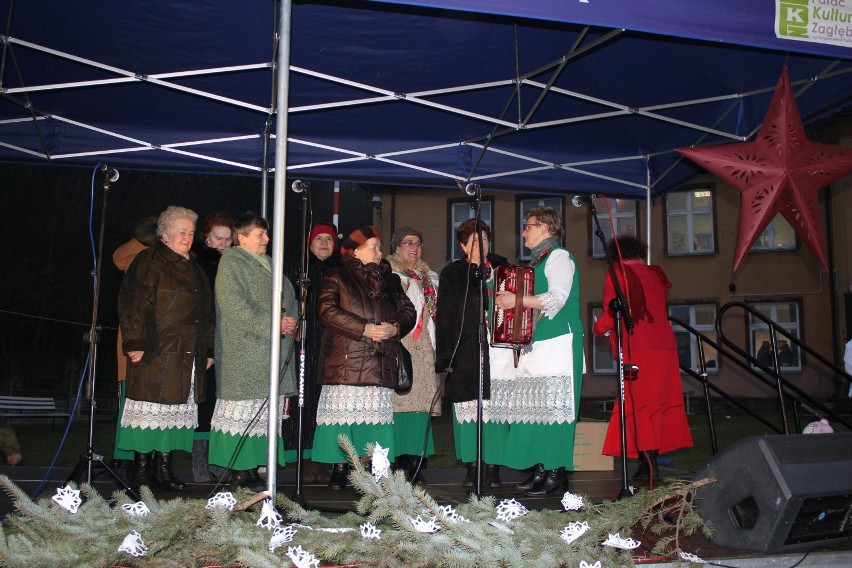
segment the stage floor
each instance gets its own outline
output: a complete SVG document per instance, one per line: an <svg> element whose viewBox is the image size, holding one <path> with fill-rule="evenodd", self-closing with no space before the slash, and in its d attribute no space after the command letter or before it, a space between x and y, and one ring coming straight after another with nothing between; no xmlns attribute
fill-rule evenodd
<svg viewBox="0 0 852 568"><path fill-rule="evenodd" d="M814 547L811 551L805 550L770 555L719 548L701 536L687 538L685 549L718 566L747 567L852 567L852 542ZM623 486L619 461L613 471L585 471L572 473L569 490L586 496L595 503L616 499ZM339 491L330 490L324 482L313 481L302 484L302 496L309 508L333 515L353 511L360 494L350 488ZM427 490L439 504L455 506L468 500L468 489L461 486L466 471L459 469L426 470ZM528 497L514 489L514 484L524 479L528 473L505 468L501 468L503 487L494 489L484 488L483 493L498 500L515 498L529 509L544 509L561 510L562 491L546 497ZM31 494L42 482L46 468L20 467L0 467L0 472L14 480L19 487ZM227 487L217 487L213 484L199 484L188 482L186 492L154 491L157 498L166 499L175 497L206 499L221 491L228 491ZM675 567L675 563L647 557L655 539L650 533L635 533L632 537L644 543L637 551L636 563ZM67 481L72 471L67 468L55 468L39 494L39 498L50 497ZM295 492L295 470L285 469L278 472L279 490L292 499ZM93 478L93 485L104 496L110 495L118 488L108 473L102 472ZM5 515L13 512L13 505L7 495L0 494L0 514ZM690 478L687 474L662 467L664 476ZM177 476L185 481L192 478L189 471L179 471ZM648 488L646 483L639 488Z"/></svg>

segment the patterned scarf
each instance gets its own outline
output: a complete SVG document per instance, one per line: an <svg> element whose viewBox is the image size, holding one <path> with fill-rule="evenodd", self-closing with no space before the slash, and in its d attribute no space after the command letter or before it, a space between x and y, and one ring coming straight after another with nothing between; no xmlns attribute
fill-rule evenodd
<svg viewBox="0 0 852 568"><path fill-rule="evenodd" d="M546 238L531 249L531 258L533 259L530 265L534 266L539 263L546 254L555 247L559 245L559 241L558 238L552 236Z"/></svg>

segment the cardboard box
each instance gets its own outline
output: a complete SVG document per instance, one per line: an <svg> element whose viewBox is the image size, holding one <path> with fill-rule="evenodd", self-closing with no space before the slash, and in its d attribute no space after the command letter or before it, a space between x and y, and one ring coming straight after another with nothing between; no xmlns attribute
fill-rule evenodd
<svg viewBox="0 0 852 568"><path fill-rule="evenodd" d="M610 456L605 456L600 453L602 449L608 425L607 421L590 421L585 420L578 422L575 433L574 459L575 471L611 471L614 467L614 458Z"/></svg>

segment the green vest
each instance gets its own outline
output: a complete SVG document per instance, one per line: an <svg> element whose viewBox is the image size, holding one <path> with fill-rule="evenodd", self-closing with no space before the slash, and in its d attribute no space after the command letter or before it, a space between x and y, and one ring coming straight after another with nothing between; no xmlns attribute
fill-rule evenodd
<svg viewBox="0 0 852 568"><path fill-rule="evenodd" d="M554 318L550 319L541 312L534 332L533 341L551 339L568 333L583 334L583 325L580 315L580 278L573 256L569 253L569 258L575 265L575 269L569 297L563 306ZM534 266L535 273L534 292L538 296L548 291L548 283L545 271L547 259L553 251L558 249L567 250L562 247L555 247Z"/></svg>

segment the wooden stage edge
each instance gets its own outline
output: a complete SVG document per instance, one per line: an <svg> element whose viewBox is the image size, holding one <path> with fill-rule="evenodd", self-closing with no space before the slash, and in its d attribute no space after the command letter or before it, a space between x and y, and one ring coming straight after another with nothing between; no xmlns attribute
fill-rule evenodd
<svg viewBox="0 0 852 568"><path fill-rule="evenodd" d="M852 542L827 545L816 545L813 549L771 554L754 553L720 548L698 535L689 538L688 547L700 551L699 556L715 565L742 568L783 567L812 568L852 567ZM582 471L573 473L568 491L586 496L595 503L616 499L622 486L620 462L616 461L616 468L610 471ZM360 494L350 488L339 491L330 490L324 482L312 481L303 483L302 494L308 508L332 515L353 511ZM465 469L448 469L424 470L428 484L424 487L440 505L455 505L468 501L468 489L462 486ZM534 498L526 496L513 487L527 476L526 472L504 468L500 470L504 487L483 490L485 495L491 495L497 500L515 498L529 509L544 510L561 510L562 490L550 496ZM228 491L226 487L188 482L191 477L190 471L176 471L177 476L188 484L185 492L174 492L155 489L154 494L161 499L175 498L206 499L221 491ZM20 467L0 467L0 474L6 475L30 495L42 482L47 468ZM49 498L66 482L72 472L70 468L54 468L39 494L38 498ZM287 468L278 471L279 491L292 499L295 490L295 470ZM93 485L104 496L110 496L118 487L106 471L93 476ZM8 495L2 494L0 498L0 513L4 516L14 510ZM652 564L656 567L673 567L686 565L673 562L643 562L637 561L637 565ZM662 474L668 477L691 478L690 474L662 468ZM646 483L640 488L648 488Z"/></svg>

